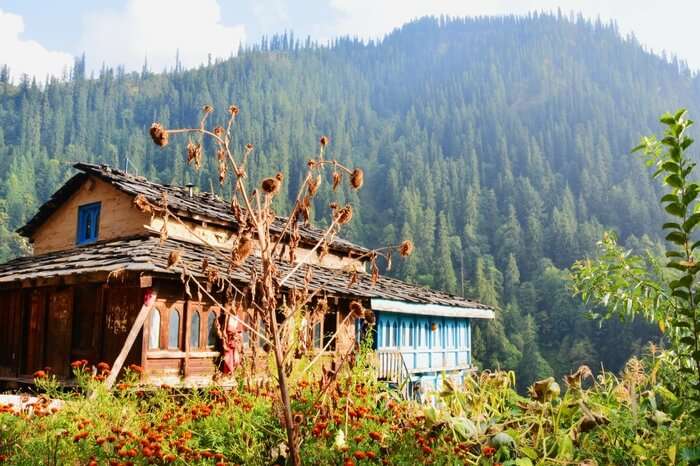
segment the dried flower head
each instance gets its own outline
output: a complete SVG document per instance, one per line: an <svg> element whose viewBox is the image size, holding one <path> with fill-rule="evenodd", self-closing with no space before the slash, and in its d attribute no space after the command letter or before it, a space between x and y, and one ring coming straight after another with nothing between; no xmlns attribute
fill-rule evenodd
<svg viewBox="0 0 700 466"><path fill-rule="evenodd" d="M254 145L252 143L248 143L247 145L246 143L245 149L249 152L253 150L254 149Z"/></svg>
<svg viewBox="0 0 700 466"><path fill-rule="evenodd" d="M224 135L225 131L223 127L219 126L218 126L213 129L213 133L218 137L220 137Z"/></svg>
<svg viewBox="0 0 700 466"><path fill-rule="evenodd" d="M232 260L235 265L240 265L246 260L253 250L254 242L249 232L240 237L237 247L233 251L232 256Z"/></svg>
<svg viewBox="0 0 700 466"><path fill-rule="evenodd" d="M211 105L204 105L202 109L202 111L204 114L208 114L213 112L214 109L213 108Z"/></svg>
<svg viewBox="0 0 700 466"><path fill-rule="evenodd" d="M262 181L262 188L265 193L269 195L275 194L279 191L282 181L284 177L283 173L279 172L275 176L271 178L267 178Z"/></svg>
<svg viewBox="0 0 700 466"><path fill-rule="evenodd" d="M134 203L141 212L146 213L152 213L152 208L150 203L143 194L138 194L134 199Z"/></svg>
<svg viewBox="0 0 700 466"><path fill-rule="evenodd" d="M187 159L188 163L194 161L194 165L198 170L201 166L202 154L202 148L200 143L195 143L190 140L187 145Z"/></svg>
<svg viewBox="0 0 700 466"><path fill-rule="evenodd" d="M325 147L329 142L329 138L325 135L320 138L320 143L321 147Z"/></svg>
<svg viewBox="0 0 700 466"><path fill-rule="evenodd" d="M410 256L412 253L414 249L414 245L411 240L404 240L400 245L398 250L400 255L404 257Z"/></svg>
<svg viewBox="0 0 700 466"><path fill-rule="evenodd" d="M166 129L159 123L155 122L152 125L150 129L150 134L155 144L161 147L167 146L168 142L168 134Z"/></svg>
<svg viewBox="0 0 700 466"><path fill-rule="evenodd" d="M352 173L351 175L350 182L353 188L357 190L361 188L363 184L363 177L364 175L362 169L358 168L355 168Z"/></svg>
<svg viewBox="0 0 700 466"><path fill-rule="evenodd" d="M348 204L342 208L338 209L335 214L335 219L339 225L343 225L349 223L351 220L353 215L352 206Z"/></svg>
<svg viewBox="0 0 700 466"><path fill-rule="evenodd" d="M239 108L235 105L231 105L229 108L229 112L230 114L235 116L236 115L239 113Z"/></svg>
<svg viewBox="0 0 700 466"><path fill-rule="evenodd" d="M316 178L310 178L308 182L308 192L310 196L314 196L317 192L320 186L322 179L321 175L319 173Z"/></svg>
<svg viewBox="0 0 700 466"><path fill-rule="evenodd" d="M340 172L334 171L332 175L333 182L332 183L332 188L334 192L340 184L342 180L342 176Z"/></svg>
<svg viewBox="0 0 700 466"><path fill-rule="evenodd" d="M349 307L350 312L352 316L356 318L360 318L363 316L364 310L363 306L362 305L359 301L355 300L354 300L350 302Z"/></svg>
<svg viewBox="0 0 700 466"><path fill-rule="evenodd" d="M169 255L167 264L167 268L170 268L178 264L181 259L182 254L182 250L172 250Z"/></svg>

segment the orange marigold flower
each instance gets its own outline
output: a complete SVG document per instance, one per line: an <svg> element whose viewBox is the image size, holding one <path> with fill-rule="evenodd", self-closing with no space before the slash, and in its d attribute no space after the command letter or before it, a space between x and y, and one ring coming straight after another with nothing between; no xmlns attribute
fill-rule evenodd
<svg viewBox="0 0 700 466"><path fill-rule="evenodd" d="M45 371L43 370L37 370L33 375L34 378L38 379L45 378L47 375Z"/></svg>

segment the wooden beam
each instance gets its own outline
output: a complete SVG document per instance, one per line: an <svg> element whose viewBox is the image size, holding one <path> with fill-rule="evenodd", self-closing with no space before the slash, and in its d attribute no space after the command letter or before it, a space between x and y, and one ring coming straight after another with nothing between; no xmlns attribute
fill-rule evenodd
<svg viewBox="0 0 700 466"><path fill-rule="evenodd" d="M145 291L143 304L139 312L120 352L112 366L111 371L105 383L107 388L111 389L114 384L127 356L130 351L150 312L156 300L157 294L154 289L150 288Z"/></svg>
<svg viewBox="0 0 700 466"><path fill-rule="evenodd" d="M493 310L482 308L472 308L431 304L417 304L390 300L371 298L371 310L379 311L426 316L433 316L463 318L470 318L493 319L495 315Z"/></svg>

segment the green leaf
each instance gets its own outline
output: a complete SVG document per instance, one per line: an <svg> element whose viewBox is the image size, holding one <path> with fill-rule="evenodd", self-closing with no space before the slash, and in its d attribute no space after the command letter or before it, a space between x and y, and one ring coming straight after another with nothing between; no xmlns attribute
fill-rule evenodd
<svg viewBox="0 0 700 466"><path fill-rule="evenodd" d="M669 287L674 290L678 288L687 288L689 289L691 284L692 284L693 277L689 275L684 275L684 276L677 280L672 281L669 283Z"/></svg>
<svg viewBox="0 0 700 466"><path fill-rule="evenodd" d="M689 300L689 293L685 290L683 290L679 288L672 290L671 296L676 297L684 300L687 301Z"/></svg>
<svg viewBox="0 0 700 466"><path fill-rule="evenodd" d="M667 251L665 254L665 256L670 258L673 257L678 258L682 258L686 256L682 253L677 251Z"/></svg>
<svg viewBox="0 0 700 466"><path fill-rule="evenodd" d="M646 143L642 143L632 149L631 151L632 153L637 152L646 148L649 145Z"/></svg>
<svg viewBox="0 0 700 466"><path fill-rule="evenodd" d="M677 147L678 143L677 141L678 141L676 137L671 136L667 136L661 140L661 143L668 146L673 147Z"/></svg>
<svg viewBox="0 0 700 466"><path fill-rule="evenodd" d="M678 201L679 199L679 197L675 194L666 194L661 198L660 202L671 202Z"/></svg>
<svg viewBox="0 0 700 466"><path fill-rule="evenodd" d="M695 340L693 337L689 336L685 336L681 338L680 338L679 342L686 345L690 346L694 346L695 344Z"/></svg>
<svg viewBox="0 0 700 466"><path fill-rule="evenodd" d="M557 459L565 460L569 460L573 458L574 454L574 447L571 438L565 434L560 436L557 442Z"/></svg>
<svg viewBox="0 0 700 466"><path fill-rule="evenodd" d="M700 189L696 183L686 187L685 193L682 200L683 204L688 205L694 201L697 197L700 192Z"/></svg>
<svg viewBox="0 0 700 466"><path fill-rule="evenodd" d="M676 120L673 115L667 112L661 116L660 121L660 122L664 124L669 125L675 124Z"/></svg>
<svg viewBox="0 0 700 466"><path fill-rule="evenodd" d="M683 182L680 176L675 174L672 174L667 176L664 180L665 183L675 188L680 188L683 186Z"/></svg>
<svg viewBox="0 0 700 466"><path fill-rule="evenodd" d="M537 451L534 449L530 447L526 446L522 446L521 448L520 446L520 451L530 459L537 459L539 455Z"/></svg>
<svg viewBox="0 0 700 466"><path fill-rule="evenodd" d="M683 223L683 229L688 233L690 233L695 226L700 222L700 213L696 213L692 215Z"/></svg>
<svg viewBox="0 0 700 466"><path fill-rule="evenodd" d="M676 172L680 171L680 166L678 163L669 160L669 161L664 162L661 166L661 167L664 171L676 173Z"/></svg>
<svg viewBox="0 0 700 466"><path fill-rule="evenodd" d="M674 261L670 261L665 265L669 268L675 269L680 271L682 272L686 272L687 267L683 265L679 262Z"/></svg>
<svg viewBox="0 0 700 466"><path fill-rule="evenodd" d="M687 112L687 109L683 108L679 108L673 116L672 118L676 121L680 120ZM668 114L669 116L671 115L669 114Z"/></svg>
<svg viewBox="0 0 700 466"><path fill-rule="evenodd" d="M685 137L681 143L681 147L684 151L685 150L691 145L695 142L694 141L692 138L688 137Z"/></svg>
<svg viewBox="0 0 700 466"><path fill-rule="evenodd" d="M674 243L680 246L682 246L686 244L688 238L688 234L681 232L676 231L669 233L665 238L666 240Z"/></svg>
<svg viewBox="0 0 700 466"><path fill-rule="evenodd" d="M672 222L666 222L668 223L664 223L662 227L664 229L671 229L682 230L682 228L680 224Z"/></svg>
<svg viewBox="0 0 700 466"><path fill-rule="evenodd" d="M685 208L677 202L675 202L668 204L665 208L665 210L670 214L679 217L683 217L685 213Z"/></svg>
<svg viewBox="0 0 700 466"><path fill-rule="evenodd" d="M696 249L699 245L700 247L700 241L697 241L692 244L691 249L692 250Z"/></svg>

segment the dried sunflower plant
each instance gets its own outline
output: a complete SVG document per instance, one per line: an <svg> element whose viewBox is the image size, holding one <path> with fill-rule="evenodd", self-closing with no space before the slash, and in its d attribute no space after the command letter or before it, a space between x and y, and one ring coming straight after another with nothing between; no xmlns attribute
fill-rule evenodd
<svg viewBox="0 0 700 466"><path fill-rule="evenodd" d="M236 105L229 106L226 125L212 127L207 123L214 110L210 105L204 105L198 128L167 129L161 123L154 123L149 130L155 144L161 147L167 146L171 135L185 134L189 136L186 153L188 162L197 170L201 168L204 155L204 139L209 138L215 144L219 183L224 186L228 179L232 186L230 209L235 219L237 233L231 253L225 252L200 236L172 211L165 193L158 205L140 196L134 202L143 211L164 217L161 240L167 240L167 225L169 221L177 222L196 236L207 246L211 259L204 258L200 272L190 271L184 264L182 251L174 251L169 258L169 267L182 269L181 277L189 293L190 283L195 285L199 297L204 294L216 305L228 312L236 314L245 308L249 311L249 322L263 322L263 330L241 322L248 332L266 342L264 348L273 352L276 374L271 374L278 384L283 423L287 434L288 458L293 465L300 465L299 450L300 442L291 409L289 379L293 358L313 349L309 343L310 323L321 318L329 309L325 282L310 289L313 268L301 268L315 253L320 258L329 253L331 244L342 227L350 222L353 216L353 207L349 204L330 203L330 224L310 250L303 250L304 257L296 257L302 238L300 229L309 224L314 199L324 182L335 193L346 179L352 190L360 190L364 181L364 174L361 168L348 168L337 160L325 158L330 138L320 137L318 153L307 162L306 174L298 189L291 212L284 218L273 211L273 199L283 191L284 174L280 172L255 184L248 184L248 162L254 149L253 144L246 144L238 156L232 145L232 134L239 111ZM377 281L379 273L376 259L383 257L390 269L392 252L408 257L413 250L413 244L408 239L400 244L373 250L355 258L369 263L372 283ZM328 388L344 363L353 357L350 352L339 357L330 371L324 368L320 384L321 393ZM358 301L351 301L347 318L361 318L373 323L373 314ZM245 284L235 280L232 273L247 270L250 278ZM303 275L303 286L292 287L292 277ZM354 271L350 275L350 286L354 285L360 272ZM225 268L212 266L214 262L227 264ZM320 359L316 356L305 371ZM213 291L213 284L217 284L220 294ZM343 326L329 339L334 340Z"/></svg>

